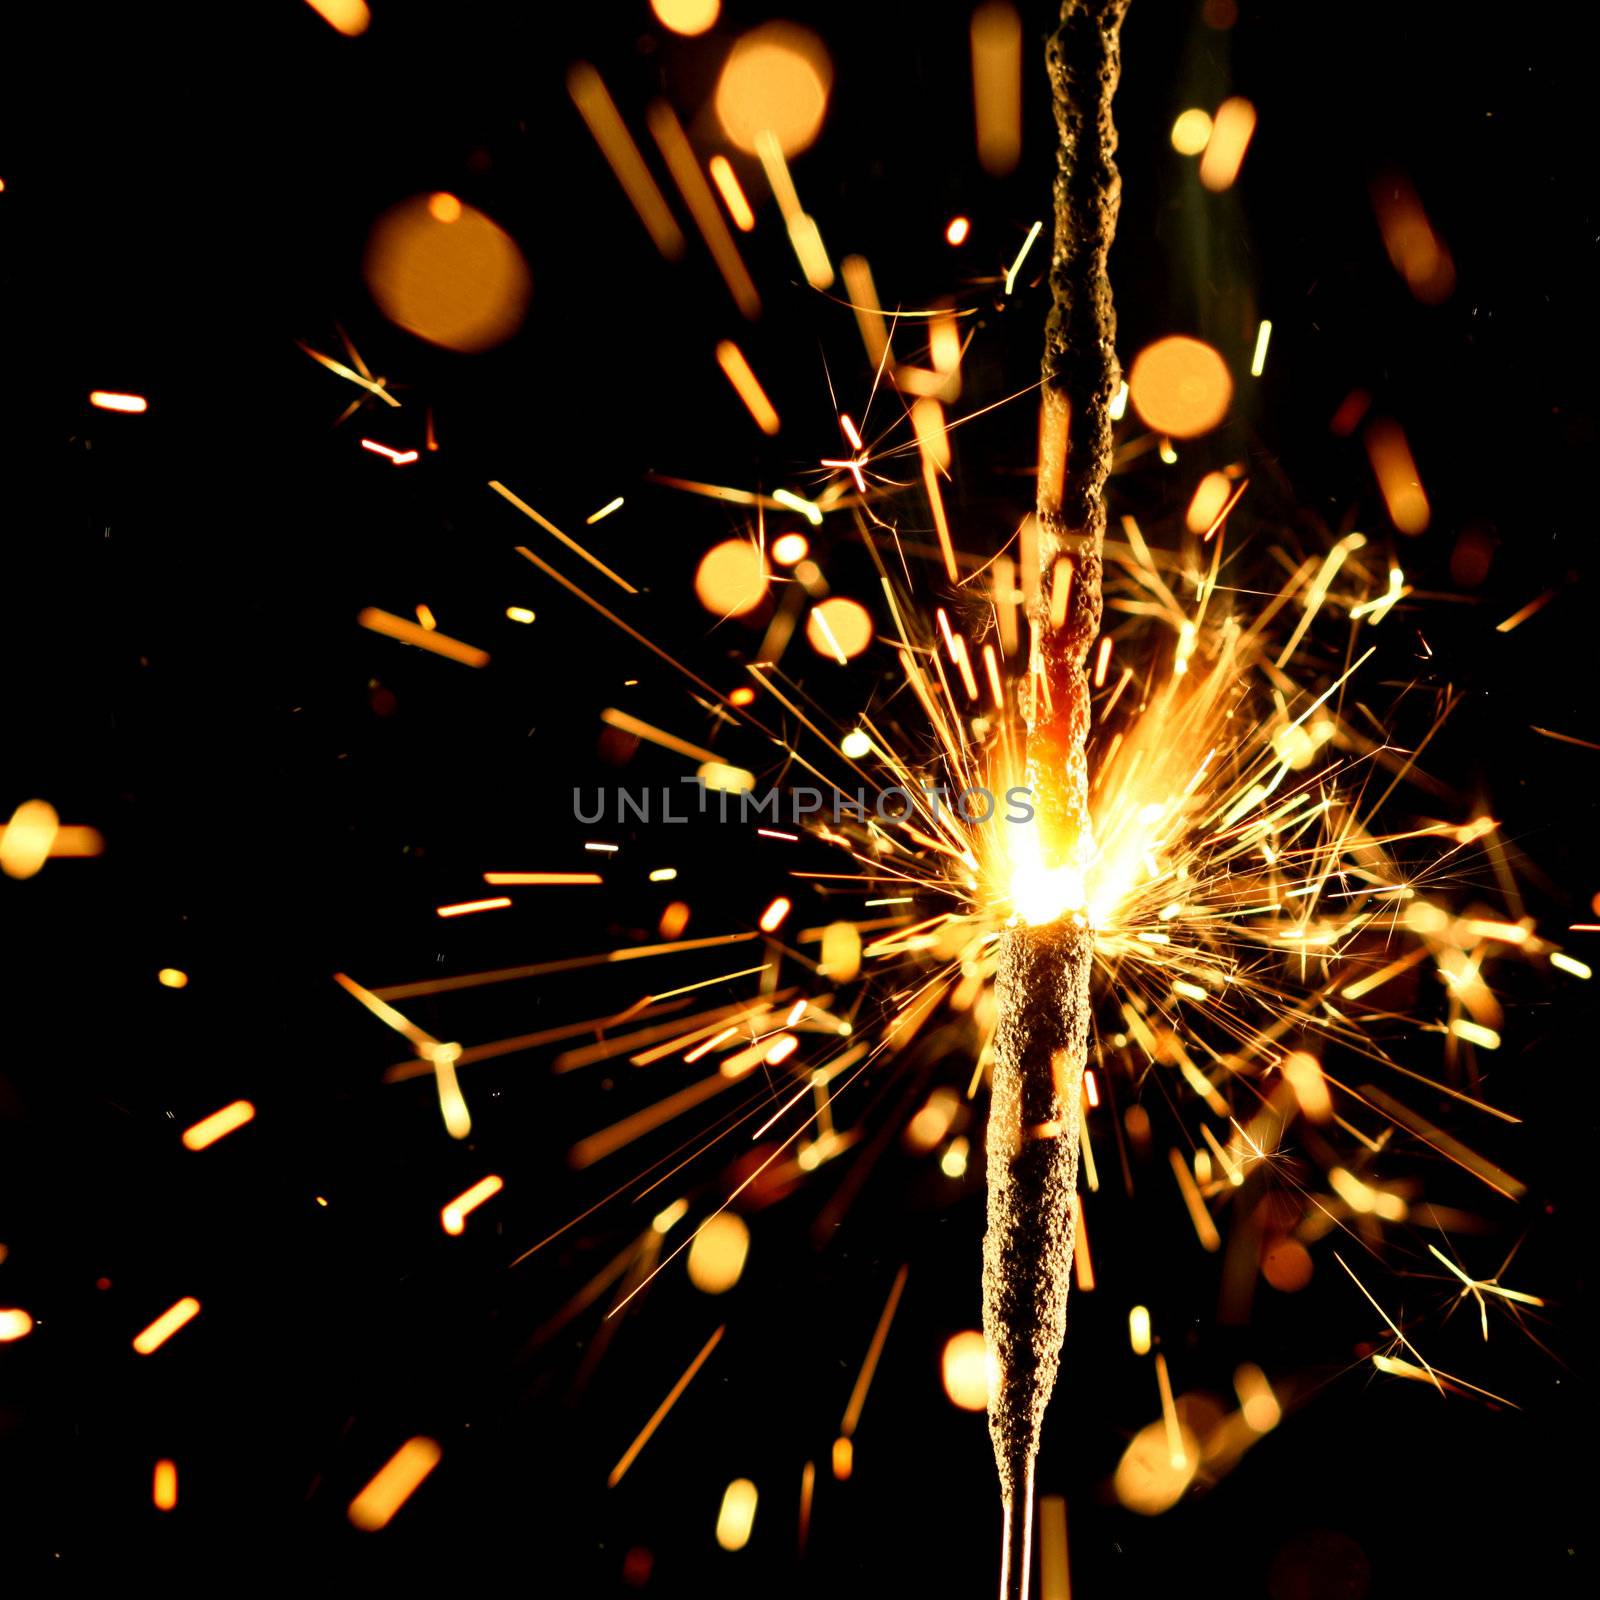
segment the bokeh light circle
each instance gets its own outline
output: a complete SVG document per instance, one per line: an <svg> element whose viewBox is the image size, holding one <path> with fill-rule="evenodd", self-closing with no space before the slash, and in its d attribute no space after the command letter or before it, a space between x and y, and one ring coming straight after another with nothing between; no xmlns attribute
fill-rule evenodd
<svg viewBox="0 0 1600 1600"><path fill-rule="evenodd" d="M702 557L694 579L695 593L704 607L717 616L744 615L759 608L767 595L768 569L760 551L744 540L729 540L714 546Z"/></svg>
<svg viewBox="0 0 1600 1600"><path fill-rule="evenodd" d="M1141 418L1150 428L1175 438L1192 438L1208 432L1225 418L1232 396L1233 384L1226 364L1215 348L1187 336L1170 336L1145 347L1134 360L1128 375L1129 398Z"/></svg>
<svg viewBox="0 0 1600 1600"><path fill-rule="evenodd" d="M841 597L834 597L823 601L813 609L807 621L806 634L808 641L818 653L836 660L842 655L847 660L857 656L867 649L875 633L870 613L857 602Z"/></svg>
<svg viewBox="0 0 1600 1600"><path fill-rule="evenodd" d="M958 1408L970 1411L987 1410L990 1364L986 1343L981 1332L970 1330L956 1333L945 1343L941 1360L941 1375L947 1397Z"/></svg>
<svg viewBox="0 0 1600 1600"><path fill-rule="evenodd" d="M708 31L716 22L721 12L721 0L651 0L651 7L659 22L670 31L683 36L696 36Z"/></svg>
<svg viewBox="0 0 1600 1600"><path fill-rule="evenodd" d="M475 353L505 342L522 324L532 287L530 272L515 242L485 214L446 195L417 196L394 207L378 219L369 235L363 272L374 301L389 320L425 341L459 352Z"/></svg>
<svg viewBox="0 0 1600 1600"><path fill-rule="evenodd" d="M769 129L786 157L804 150L814 142L823 124L832 82L832 65L823 42L810 30L786 22L773 22L746 33L734 45L723 68L715 96L716 112L727 136L741 151L757 153L757 136Z"/></svg>

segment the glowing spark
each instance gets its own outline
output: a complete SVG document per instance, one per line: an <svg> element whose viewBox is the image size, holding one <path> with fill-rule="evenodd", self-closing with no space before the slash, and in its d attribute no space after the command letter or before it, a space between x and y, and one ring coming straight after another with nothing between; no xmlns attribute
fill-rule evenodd
<svg viewBox="0 0 1600 1600"><path fill-rule="evenodd" d="M718 154L712 157L709 166L711 176L736 227L743 232L753 231L756 219L732 166L725 156Z"/></svg>
<svg viewBox="0 0 1600 1600"><path fill-rule="evenodd" d="M1416 535L1426 530L1430 521L1429 503L1420 482L1416 465L1404 434L1398 424L1388 418L1380 418L1369 425L1364 436L1367 452L1392 522L1401 534Z"/></svg>
<svg viewBox="0 0 1600 1600"><path fill-rule="evenodd" d="M1554 951L1549 955L1550 965L1580 979L1588 979L1592 977L1592 970L1587 964L1559 951Z"/></svg>
<svg viewBox="0 0 1600 1600"><path fill-rule="evenodd" d="M671 174L739 311L749 320L760 316L761 299L723 218L682 127L671 107L660 99L651 105L645 118Z"/></svg>
<svg viewBox="0 0 1600 1600"><path fill-rule="evenodd" d="M1020 158L1022 139L1022 23L1015 8L1002 0L991 0L973 12L970 33L977 150L981 166L993 177L1004 177L1015 168Z"/></svg>
<svg viewBox="0 0 1600 1600"><path fill-rule="evenodd" d="M716 357L724 373L761 431L768 436L775 436L781 428L778 415L738 346L729 340L722 340L716 346Z"/></svg>
<svg viewBox="0 0 1600 1600"><path fill-rule="evenodd" d="M1097 655L1093 676L1093 687L1098 688L1104 687L1113 646L1113 639L1108 634L1101 641Z"/></svg>
<svg viewBox="0 0 1600 1600"><path fill-rule="evenodd" d="M573 66L567 75L567 91L659 252L670 261L683 256L687 243L595 67L581 61Z"/></svg>
<svg viewBox="0 0 1600 1600"><path fill-rule="evenodd" d="M134 1350L141 1355L150 1355L197 1315L201 1309L200 1302L192 1296L185 1296L135 1336L132 1342Z"/></svg>
<svg viewBox="0 0 1600 1600"><path fill-rule="evenodd" d="M1271 320L1263 319L1260 324L1250 368L1252 377L1260 377L1263 373L1272 327Z"/></svg>
<svg viewBox="0 0 1600 1600"><path fill-rule="evenodd" d="M624 497L619 495L615 497L585 519L586 525L592 526L621 508L625 503Z"/></svg>
<svg viewBox="0 0 1600 1600"><path fill-rule="evenodd" d="M12 1342L22 1339L31 1333L34 1327L34 1320L28 1312L18 1307L0 1308L0 1342Z"/></svg>
<svg viewBox="0 0 1600 1600"><path fill-rule="evenodd" d="M868 357L874 368L881 369L888 361L891 354L888 327L877 293L869 264L862 256L845 257L841 264L841 273ZM859 443L852 437L852 447L859 449Z"/></svg>
<svg viewBox="0 0 1600 1600"><path fill-rule="evenodd" d="M1193 1177L1181 1154L1175 1148L1169 1150L1169 1161L1199 1242L1208 1253L1214 1253L1221 1248L1221 1239Z"/></svg>
<svg viewBox="0 0 1600 1600"><path fill-rule="evenodd" d="M905 1263L899 1268L879 1318L840 1425L840 1437L846 1441L851 1439L857 1426L908 1276L909 1264Z"/></svg>
<svg viewBox="0 0 1600 1600"><path fill-rule="evenodd" d="M668 867L653 870L648 874L650 882L668 882L673 881L678 877L677 869Z"/></svg>
<svg viewBox="0 0 1600 1600"><path fill-rule="evenodd" d="M637 594L637 589L599 560L497 480L490 480L488 487L554 537L592 567L630 594Z"/></svg>
<svg viewBox="0 0 1600 1600"><path fill-rule="evenodd" d="M715 1348L725 1332L725 1325L717 1328L694 1358L611 1471L607 1479L608 1487L616 1487Z"/></svg>
<svg viewBox="0 0 1600 1600"><path fill-rule="evenodd" d="M784 507L804 515L813 526L821 526L823 521L823 513L816 504L785 488L778 488L773 491L772 498Z"/></svg>
<svg viewBox="0 0 1600 1600"><path fill-rule="evenodd" d="M441 1222L444 1230L448 1235L459 1236L464 1232L466 1216L504 1188L504 1182L499 1176L491 1174L480 1180L441 1209Z"/></svg>
<svg viewBox="0 0 1600 1600"><path fill-rule="evenodd" d="M178 1480L176 1464L172 1460L164 1458L155 1461L152 1478L152 1503L156 1510L166 1513L176 1508L178 1497Z"/></svg>
<svg viewBox="0 0 1600 1600"><path fill-rule="evenodd" d="M1005 274L1004 291L1008 296L1013 292L1015 281L1023 262L1042 230L1042 220L1036 220L1031 228L1015 258Z"/></svg>
<svg viewBox="0 0 1600 1600"><path fill-rule="evenodd" d="M490 659L489 653L375 607L367 607L358 613L356 620L359 626L401 643L422 649L468 666L479 668L486 666Z"/></svg>
<svg viewBox="0 0 1600 1600"><path fill-rule="evenodd" d="M180 990L189 984L189 977L185 972L174 968L161 968L157 974L157 981L161 986Z"/></svg>
<svg viewBox="0 0 1600 1600"><path fill-rule="evenodd" d="M1187 1452L1175 1405L1166 1359L1163 1353L1156 1352L1155 1365L1171 1468L1175 1471L1183 1471L1187 1464Z"/></svg>
<svg viewBox="0 0 1600 1600"><path fill-rule="evenodd" d="M536 615L531 609L519 606L508 606L505 613L508 619L521 624L532 624L536 619Z"/></svg>
<svg viewBox="0 0 1600 1600"><path fill-rule="evenodd" d="M419 459L419 452L412 450L403 452L364 437L360 442L362 448L385 457L397 466L412 463Z"/></svg>
<svg viewBox="0 0 1600 1600"><path fill-rule="evenodd" d="M408 1440L387 1462L350 1504L347 1515L353 1526L364 1532L378 1532L388 1524L442 1459L442 1449L434 1440L419 1436Z"/></svg>
<svg viewBox="0 0 1600 1600"><path fill-rule="evenodd" d="M1375 1309L1403 1348L1409 1351L1421 1365L1439 1392L1444 1393L1443 1388L1433 1370L1361 1282L1338 1253L1334 1251L1334 1258L1351 1278L1363 1295Z"/></svg>
<svg viewBox="0 0 1600 1600"><path fill-rule="evenodd" d="M719 1510L716 1526L716 1539L719 1546L730 1552L744 1549L751 1535L758 1497L757 1487L750 1479L738 1478L729 1483Z"/></svg>
<svg viewBox="0 0 1600 1600"><path fill-rule="evenodd" d="M1129 387L1126 381L1122 381L1119 385L1115 395L1108 406L1108 415L1112 421L1120 421L1125 414L1129 396Z"/></svg>
<svg viewBox="0 0 1600 1600"><path fill-rule="evenodd" d="M253 1120L256 1114L254 1106L248 1101L238 1100L221 1109L185 1130L182 1136L182 1144L191 1151L202 1150Z"/></svg>
<svg viewBox="0 0 1600 1600"><path fill-rule="evenodd" d="M711 752L658 728L616 708L604 708L600 714L600 720L609 726L697 761L714 763L718 758ZM611 845L603 848L613 851L618 847Z"/></svg>
<svg viewBox="0 0 1600 1600"><path fill-rule="evenodd" d="M1510 632L1541 610L1556 595L1553 589L1544 592L1496 625L1496 631L1503 634Z"/></svg>
<svg viewBox="0 0 1600 1600"><path fill-rule="evenodd" d="M515 886L600 885L604 881L601 875L592 873L540 872L486 872L483 876L486 884L493 886Z"/></svg>
<svg viewBox="0 0 1600 1600"><path fill-rule="evenodd" d="M957 216L952 218L945 231L945 238L952 247L958 247L965 243L970 233L970 220L964 216Z"/></svg>
<svg viewBox="0 0 1600 1600"><path fill-rule="evenodd" d="M771 903L761 917L759 925L763 932L774 932L785 920L791 909L791 902L788 898L780 896Z"/></svg>
<svg viewBox="0 0 1600 1600"><path fill-rule="evenodd" d="M513 903L509 896L499 896L472 901L449 904L436 907L436 914L442 918L451 918L496 909L509 908Z"/></svg>
<svg viewBox="0 0 1600 1600"><path fill-rule="evenodd" d="M1254 106L1246 99L1234 97L1223 102L1216 112L1209 139L1200 160L1199 175L1202 186L1214 192L1225 191L1235 181L1255 128L1257 117Z"/></svg>
<svg viewBox="0 0 1600 1600"><path fill-rule="evenodd" d="M1500 1036L1495 1030L1466 1019L1459 1018L1450 1023L1449 1031L1457 1037L1486 1049L1497 1049L1501 1042Z"/></svg>
<svg viewBox="0 0 1600 1600"><path fill-rule="evenodd" d="M1149 1353L1152 1344L1151 1323L1149 1309L1142 1305L1135 1305L1129 1311L1129 1336L1131 1348L1134 1354L1142 1356Z"/></svg>
<svg viewBox="0 0 1600 1600"><path fill-rule="evenodd" d="M89 403L98 409L129 414L139 414L148 411L148 402L145 397L137 395L95 390L89 394Z"/></svg>

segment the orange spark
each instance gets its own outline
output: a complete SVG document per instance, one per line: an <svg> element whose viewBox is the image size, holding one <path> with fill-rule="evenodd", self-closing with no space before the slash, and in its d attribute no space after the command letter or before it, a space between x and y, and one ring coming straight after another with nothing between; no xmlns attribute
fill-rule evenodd
<svg viewBox="0 0 1600 1600"><path fill-rule="evenodd" d="M132 1342L134 1350L142 1355L151 1354L198 1314L201 1308L199 1300L186 1295L134 1337Z"/></svg>
<svg viewBox="0 0 1600 1600"><path fill-rule="evenodd" d="M444 905L436 907L436 914L442 918L450 918L495 909L509 908L513 903L507 895L478 900Z"/></svg>
<svg viewBox="0 0 1600 1600"><path fill-rule="evenodd" d="M202 1150L253 1120L256 1114L254 1106L250 1102L240 1099L213 1113L185 1130L182 1136L182 1144L191 1151Z"/></svg>
<svg viewBox="0 0 1600 1600"><path fill-rule="evenodd" d="M490 659L489 653L375 607L366 607L359 613L356 620L359 626L399 642L416 647L472 667L480 668L487 665Z"/></svg>
<svg viewBox="0 0 1600 1600"><path fill-rule="evenodd" d="M464 1230L466 1216L503 1189L505 1183L499 1176L491 1174L480 1180L441 1209L441 1221L445 1232L453 1236L460 1236Z"/></svg>
<svg viewBox="0 0 1600 1600"><path fill-rule="evenodd" d="M434 1440L419 1436L408 1440L389 1460L350 1504L347 1515L353 1526L362 1531L375 1533L385 1527L438 1464L442 1456L442 1448Z"/></svg>
<svg viewBox="0 0 1600 1600"><path fill-rule="evenodd" d="M774 436L780 431L780 421L777 413L738 346L730 340L722 340L716 346L716 356L720 366L761 431L768 436Z"/></svg>

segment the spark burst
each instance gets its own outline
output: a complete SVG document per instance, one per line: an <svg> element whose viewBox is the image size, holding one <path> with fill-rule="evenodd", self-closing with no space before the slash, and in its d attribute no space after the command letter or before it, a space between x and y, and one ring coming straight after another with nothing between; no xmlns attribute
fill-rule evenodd
<svg viewBox="0 0 1600 1600"><path fill-rule="evenodd" d="M1475 1147L1471 1126L1513 1121L1481 1089L1476 1061L1501 1043L1492 966L1510 956L1587 980L1588 966L1537 931L1497 854L1503 905L1469 901L1466 887L1497 843L1497 821L1466 807L1413 815L1421 755L1454 706L1448 695L1409 746L1359 696L1375 630L1394 627L1413 590L1381 539L1352 532L1310 550L1252 526L1243 470L1210 473L1184 518L1154 523L1118 506L1103 539L1105 632L1090 571L1034 521L998 547L970 536L943 498L959 437L961 373L979 311L1025 289L1042 224L1035 222L986 283L925 312L885 312L864 259L845 257L839 275L868 357L833 412L845 450L762 490L656 475L656 486L718 502L740 515L734 578L701 591L711 611L771 615L739 684L721 684L641 605L636 588L495 479L487 487L590 569L568 577L549 543L516 547L541 577L540 609L504 607L519 624L565 605L643 646L684 680L683 723L662 728L607 705L599 683L564 686L609 730L685 760L716 802L790 770L834 792L905 795L904 816L796 816L790 826L752 828L778 851L799 844L835 853L832 869L798 853L753 890L745 925L684 939L688 903L667 905L656 941L372 988L337 981L415 1050L385 1081L433 1077L446 1131L465 1139L476 1064L548 1048L557 1076L606 1062L691 1068L666 1094L572 1142L569 1164L582 1172L686 1123L675 1148L612 1189L607 1218L646 1207L638 1237L570 1297L532 1343L602 1306L612 1319L678 1259L707 1294L732 1287L751 1243L738 1206L854 1155L858 1165L824 1210L836 1216L898 1125L848 1119L863 1088L900 1070L915 1045L948 1020L963 1032L967 1071L904 1105L905 1141L957 1180L967 1172L969 1111L1002 1070L1008 958L1070 910L1074 960L1094 970L1064 1114L1048 1118L1070 1198L1058 1272L1095 1280L1085 1220L1104 1169L1134 1183L1125 1143L1167 1142L1169 1221L1219 1251L1218 1218L1268 1187L1296 1201L1288 1244L1447 1216L1376 1159L1407 1137L1513 1202L1526 1184ZM1200 1430L1141 1304L1129 1316L1134 1354L1152 1355L1151 1424L1128 1449L1142 1481L1116 1480L1125 1503L1159 1511L1206 1469L1217 1475L1280 1422L1296 1395L1249 1363L1237 1375L1238 1412ZM504 983L553 980L594 967L610 980L605 1011L474 1044L441 1043L404 1015L412 1002L462 995L461 1036L473 1034L472 997ZM952 799L1037 781L1039 732L1056 713L1086 742L1082 792L1067 806L1081 849L1050 849L1037 829L994 826ZM685 236L598 71L577 67L570 93L662 253L682 253ZM757 293L678 119L659 102L644 117L739 309ZM1465 1263L1440 1222L1431 1252L1447 1310L1520 1318L1544 1298L1503 1284L1512 1258ZM1431 1365L1418 1327L1393 1313L1340 1254L1386 1343L1370 1353L1374 1371L1499 1403L1501 1398ZM381 1531L449 1452L420 1434L397 1447L348 1507L356 1528ZM1380 420L1364 438L1397 527L1424 527L1429 507L1399 425ZM0 846L6 873L29 877L54 856L99 853L98 834L14 815ZM875 630L889 668L868 695L822 699L785 659L793 639L840 665L860 659ZM1015 107L1005 106L1010 24L989 16L978 89L989 164L1006 162ZM839 1427L831 1470L848 1480L861 1421L908 1278L894 1274ZM571 842L604 872L547 871L554 850L481 874L485 885L517 891L604 886L618 845L586 836ZM801 207L778 139L757 140L805 276L833 281L817 223ZM740 344L707 335L707 355L764 437L790 431ZM353 620L371 633L461 666L489 668L488 651L370 605ZM511 1166L435 1200L438 1227L453 1240L486 1221L519 1186ZM722 1324L618 1446L615 1487L717 1354ZM693 1226L674 1186L747 1141L758 1152ZM765 1504L750 1479L731 1477L716 1526L718 1543L737 1550ZM1254 109L1227 101L1229 135L1200 176L1210 189L1231 183L1254 130ZM829 595L828 557L856 538L874 565L877 593ZM353 366L305 352L395 418L408 408L347 344ZM182 1134L199 1151L257 1119L255 1104L235 1099ZM1065 1508L1055 1499L1040 1508L1047 1582L1065 1585ZM1114 464L1125 470L1172 439L1142 424L1136 391ZM189 1295L130 1337L152 1355L201 1311ZM719 152L709 171L739 233L757 226L732 167ZM1044 640L1076 632L1069 709ZM808 888L860 906L812 926L798 896ZM1390 997L1431 971L1441 1000L1420 1014ZM598 1205L517 1249L515 1268L597 1214ZM448 920L511 907L511 894L434 906ZM1442 1128L1411 1104L1412 1092L1452 1101L1461 1118ZM816 1463L803 1466L799 1545L811 1534ZM591 527L634 502L595 483ZM154 1501L176 1506L177 1466L161 1459ZM362 439L354 448L411 466L421 453ZM96 391L96 408L141 412L144 400ZM1262 372L1271 323L1260 321L1250 371ZM1507 632L1537 613L1548 593L1506 618ZM956 1398L961 1364L947 1353L946 1384ZM1159 1131L1143 1100L1170 1108ZM32 1332L17 1311L5 1338Z"/></svg>

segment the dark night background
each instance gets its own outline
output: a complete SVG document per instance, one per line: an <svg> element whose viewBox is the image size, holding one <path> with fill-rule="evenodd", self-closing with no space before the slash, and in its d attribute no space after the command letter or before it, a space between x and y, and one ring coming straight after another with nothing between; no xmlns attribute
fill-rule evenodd
<svg viewBox="0 0 1600 1600"><path fill-rule="evenodd" d="M529 1336L656 1208L613 1209L514 1270L510 1258L674 1147L679 1131L581 1176L565 1149L634 1103L596 1069L555 1080L541 1051L462 1073L477 1125L470 1149L445 1138L426 1083L379 1083L406 1049L328 981L340 969L371 985L596 951L645 936L671 897L692 904L691 936L750 926L792 861L729 829L636 835L605 892L532 891L499 916L443 925L431 908L473 895L486 867L588 868L566 791L617 776L597 759L598 709L615 704L700 741L713 733L675 678L512 553L535 532L483 486L498 476L569 530L616 493L628 503L587 541L648 591L625 615L727 687L757 635L707 627L688 585L699 552L740 525L726 508L645 483L651 469L728 484L798 482L838 446L826 378L856 415L869 378L849 313L800 286L770 200L742 245L767 307L743 326L697 241L675 267L658 259L563 91L569 63L593 60L643 144L642 107L664 91L705 157L718 145L708 102L726 43L773 12L733 0L707 38L666 37L644 5L385 5L354 42L291 0L245 7L83 9L7 50L0 203L6 691L0 812L36 794L107 836L107 855L0 885L8 958L0 1095L0 1303L31 1310L35 1334L0 1351L0 1510L7 1567L26 1585L135 1573L211 1588L263 1570L406 1585L434 1571L539 1594L618 1591L628 1549L654 1551L653 1593L988 1593L1000 1520L984 1420L950 1407L937 1375L943 1339L977 1323L982 1160L959 1186L891 1142L850 1206L851 1157L757 1214L745 1278L713 1302L670 1269L631 1309L590 1377L593 1312L532 1354ZM1113 484L1114 503L1170 537L1199 465L1244 458L1263 489L1231 534L1318 550L1352 526L1394 550L1420 595L1376 632L1375 705L1403 696L1396 742L1416 736L1446 684L1464 698L1425 764L1438 786L1416 813L1499 816L1530 912L1559 941L1597 889L1595 751L1539 737L1532 724L1592 740L1597 206L1589 25L1531 8L1244 2L1236 27L1208 28L1196 5L1133 0L1117 106L1125 202L1112 266L1124 358L1169 331L1206 337L1244 374L1259 317L1276 324L1265 375L1166 479L1148 457ZM1376 1377L1362 1358L1383 1329L1321 1246L1311 1287L1287 1297L1258 1284L1251 1327L1218 1327L1216 1275L1155 1168L1128 1198L1110 1182L1088 1210L1100 1285L1074 1303L1064 1383L1046 1428L1040 1487L1068 1496L1075 1593L1325 1596L1579 1592L1593 1422L1584 1370L1596 1035L1585 987L1505 962L1506 1046L1485 1065L1485 1093L1524 1126L1450 1125L1532 1186L1517 1213L1413 1145L1384 1168L1492 1219L1470 1258L1487 1275L1526 1229L1509 1282L1553 1301L1535 1344L1499 1316L1487 1352L1414 1232L1397 1228L1362 1274L1439 1365L1519 1403L1511 1411ZM791 7L829 43L836 83L824 134L793 170L833 255L866 254L886 302L916 306L957 291L985 304L962 408L1033 382L1045 296L1035 285L998 310L970 282L1002 271L1047 200L1052 141L1041 65L1030 54L1023 165L996 183L973 160L966 9L888 1ZM496 353L451 356L385 323L360 281L362 240L384 206L439 189L482 207L518 239L535 281L528 322ZM1103 1487L1130 1433L1157 1415L1151 1370L1127 1353L1126 1309L1149 1303L1179 1387L1223 1393L1246 1358L1295 1391L1296 1407L1229 1478L1152 1521L1120 1510ZM1018 405L962 431L950 504L960 544L995 548L1031 496L1032 408ZM417 1004L419 1025L472 1043L594 1015L634 997L593 972ZM1406 426L1434 512L1421 539L1393 535L1357 439L1332 438L1327 419L1356 386ZM1417 305L1385 257L1367 186L1385 168L1407 173L1456 259L1457 292L1439 308ZM1261 120L1237 187L1212 197L1167 140L1178 110L1252 98ZM444 1462L384 1534L351 1531L347 1501L403 1438L439 1438ZM862 1081L847 1111L872 1136L970 1066L931 1046ZM830 1480L826 1455L890 1281L905 1260L909 1285L861 1422L852 1481ZM358 609L422 603L495 660L479 674L357 630ZM407 402L330 427L356 391L307 360L295 339L342 357L336 325ZM618 1490L603 1475L713 1326L725 1341ZM724 336L740 339L787 424L761 442L711 359ZM739 1475L762 1488L751 1546L727 1556L711 1538L722 1487ZM798 649L788 667L846 716L884 665L842 671ZM861 550L831 524L814 537L834 591L876 601ZM177 1130L240 1095L260 1116L204 1157L180 1149ZM205 1311L153 1359L133 1355L130 1334L187 1292ZM488 1170L508 1188L451 1241L437 1207ZM442 448L404 472L357 448L361 435L415 448L429 406ZM794 1509L803 1461L820 1464L811 1550L794 1563ZM678 1180L699 1216L727 1187L715 1158ZM179 1461L179 1510L150 1510L150 1462ZM91 412L91 388L147 394L146 417ZM628 781L670 783L683 764L645 746ZM1493 545L1486 577L1451 571L1463 533ZM1511 635L1493 625L1547 589L1555 598ZM959 253L941 235L957 211L974 221ZM1048 29L1048 5L1022 4L1031 41ZM795 924L829 919L803 889ZM1498 897L1483 873L1456 900Z"/></svg>

